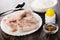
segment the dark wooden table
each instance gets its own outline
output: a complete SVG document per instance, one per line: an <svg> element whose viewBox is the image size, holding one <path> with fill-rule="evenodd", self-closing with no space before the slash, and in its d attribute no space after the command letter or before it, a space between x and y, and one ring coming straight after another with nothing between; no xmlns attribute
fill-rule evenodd
<svg viewBox="0 0 60 40"><path fill-rule="evenodd" d="M34 33L33 33L29 35L23 36L18 36L20 37L16 36L13 36L6 34L0 29L0 40L60 40L60 0L58 0L58 3L56 7L55 6L56 11L55 9L57 16L57 23L59 27L59 31L55 34L50 34L52 35L44 33L42 26L43 28L43 25L42 25L40 29ZM43 20L43 24L44 24L44 15L46 14L39 14L42 18Z"/></svg>

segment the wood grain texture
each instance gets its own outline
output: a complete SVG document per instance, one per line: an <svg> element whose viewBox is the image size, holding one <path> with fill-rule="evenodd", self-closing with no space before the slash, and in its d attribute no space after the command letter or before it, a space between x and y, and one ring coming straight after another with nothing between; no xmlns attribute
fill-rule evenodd
<svg viewBox="0 0 60 40"><path fill-rule="evenodd" d="M20 37L16 36L12 36L5 33L0 29L0 40L60 40L60 0L58 0L58 4L56 8L57 10L56 9L57 17L57 23L59 26L59 31L55 34L51 35L47 34L44 32L42 27L43 27L43 25L42 26L38 31L35 32L29 35L23 36L18 36ZM42 17L43 21L43 23L44 25L44 17L45 19L44 15L46 14L38 14Z"/></svg>

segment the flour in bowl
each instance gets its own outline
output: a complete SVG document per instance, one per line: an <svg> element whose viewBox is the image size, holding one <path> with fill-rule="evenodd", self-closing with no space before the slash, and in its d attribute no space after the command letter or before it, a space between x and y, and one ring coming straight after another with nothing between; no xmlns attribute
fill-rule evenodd
<svg viewBox="0 0 60 40"><path fill-rule="evenodd" d="M39 9L49 8L52 7L57 4L57 0L36 0L32 2L31 5L32 9L36 10Z"/></svg>

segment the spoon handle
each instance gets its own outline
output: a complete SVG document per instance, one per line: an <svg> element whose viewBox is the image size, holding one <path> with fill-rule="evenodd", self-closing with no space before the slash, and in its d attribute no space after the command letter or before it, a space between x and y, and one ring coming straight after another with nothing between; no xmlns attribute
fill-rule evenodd
<svg viewBox="0 0 60 40"><path fill-rule="evenodd" d="M2 16L2 15L7 13L8 12L12 11L12 12L20 10L24 10L22 8L25 4L25 2L21 3L23 4L19 4L16 6L17 7L10 10L6 11L2 13L0 13L0 16Z"/></svg>

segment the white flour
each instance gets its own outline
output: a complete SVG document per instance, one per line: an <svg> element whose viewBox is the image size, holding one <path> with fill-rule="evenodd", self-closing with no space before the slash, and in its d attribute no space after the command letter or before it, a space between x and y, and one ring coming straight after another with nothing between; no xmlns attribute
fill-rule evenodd
<svg viewBox="0 0 60 40"><path fill-rule="evenodd" d="M34 8L40 8L40 9L44 8L48 8L56 4L57 3L56 0L35 0L35 1L31 3L31 6Z"/></svg>

